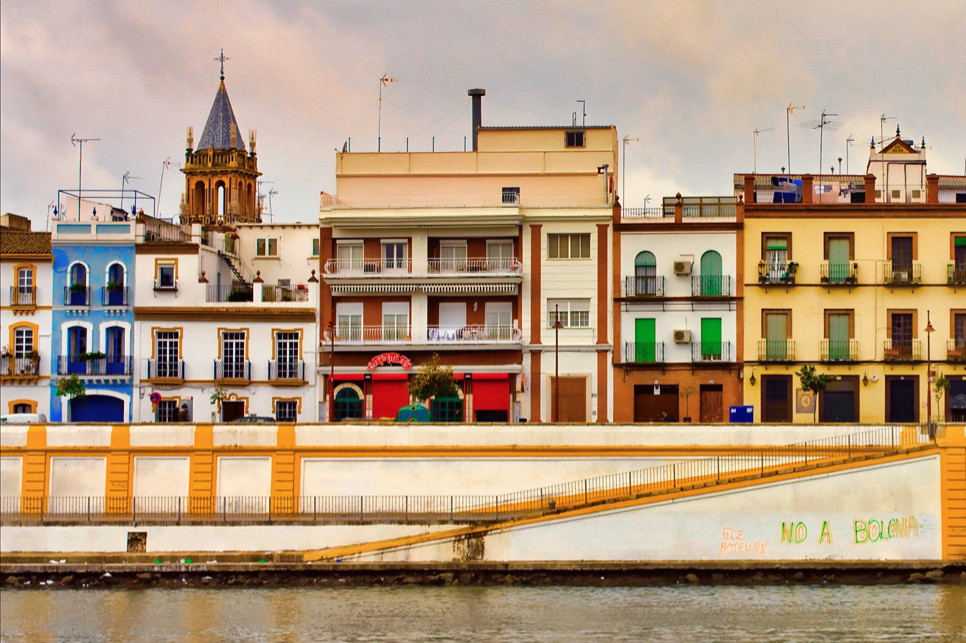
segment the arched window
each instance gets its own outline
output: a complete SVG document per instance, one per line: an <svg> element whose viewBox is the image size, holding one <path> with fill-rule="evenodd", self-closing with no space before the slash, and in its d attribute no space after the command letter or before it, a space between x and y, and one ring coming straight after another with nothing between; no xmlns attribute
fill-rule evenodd
<svg viewBox="0 0 966 643"><path fill-rule="evenodd" d="M227 198L226 187L224 183L219 181L216 185L217 205L217 214L222 217L226 214Z"/></svg>
<svg viewBox="0 0 966 643"><path fill-rule="evenodd" d="M72 306L85 306L89 305L88 296L89 291L88 284L88 272L87 268L83 263L77 262L70 266L68 277L69 283L65 293L65 305Z"/></svg>
<svg viewBox="0 0 966 643"><path fill-rule="evenodd" d="M721 255L717 252L713 250L709 250L702 255L700 265L700 295L713 296L724 294L722 271L722 262Z"/></svg>
<svg viewBox="0 0 966 643"><path fill-rule="evenodd" d="M106 329L106 374L124 374L126 361L125 356L126 351L125 340L125 329L120 326L113 326Z"/></svg>
<svg viewBox="0 0 966 643"><path fill-rule="evenodd" d="M203 181L197 181L194 186L192 199L193 213L197 216L203 216L207 214L205 185Z"/></svg>
<svg viewBox="0 0 966 643"><path fill-rule="evenodd" d="M357 419L362 417L362 402L355 388L345 387L338 391L335 396L334 405L335 409L334 418L337 421L345 419Z"/></svg>
<svg viewBox="0 0 966 643"><path fill-rule="evenodd" d="M635 259L635 276L632 295L657 295L656 259L654 254L648 251L643 251L638 253Z"/></svg>
<svg viewBox="0 0 966 643"><path fill-rule="evenodd" d="M67 332L67 364L66 373L61 370L61 374L83 374L87 374L88 361L83 358L88 352L88 329L82 326L71 326Z"/></svg>
<svg viewBox="0 0 966 643"><path fill-rule="evenodd" d="M250 181L247 186L247 195L245 205L246 210L248 214L253 215L255 211L254 208L254 202L255 202L253 190L253 185Z"/></svg>
<svg viewBox="0 0 966 643"><path fill-rule="evenodd" d="M71 286L78 286L87 287L87 269L85 265L81 263L75 263L71 266L69 278Z"/></svg>

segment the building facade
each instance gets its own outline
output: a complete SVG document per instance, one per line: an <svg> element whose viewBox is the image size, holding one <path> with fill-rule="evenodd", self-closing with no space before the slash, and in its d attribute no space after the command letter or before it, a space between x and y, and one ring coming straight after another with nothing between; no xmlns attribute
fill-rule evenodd
<svg viewBox="0 0 966 643"><path fill-rule="evenodd" d="M437 354L442 364L452 366L459 384L459 398L435 401L436 419L479 421L606 421L610 416L611 297L609 288L613 181L617 157L616 130L612 127L481 127L479 90L470 90L474 100L473 151L464 152L336 154L337 196L323 194L321 207L320 256L322 275L320 322L324 325L321 372L332 382L332 417L392 418L411 401L407 387L409 372Z"/></svg>
<svg viewBox="0 0 966 643"><path fill-rule="evenodd" d="M108 215L99 220L96 214L85 215L86 207L74 221L52 221L51 241L53 258L52 288L53 300L51 335L52 376L49 391L51 420L77 422L128 422L132 420L133 375L133 300L135 224L133 220L114 221ZM75 376L85 384L85 395L71 399L57 396L57 387L60 379ZM110 211L110 206L103 205L102 212Z"/></svg>
<svg viewBox="0 0 966 643"><path fill-rule="evenodd" d="M683 197L666 198L661 208L615 209L615 235L614 310L615 345L614 358L614 420L620 422L728 422L729 407L743 403L740 380L742 355L741 334L743 279L739 253L743 237L734 197Z"/></svg>
<svg viewBox="0 0 966 643"><path fill-rule="evenodd" d="M736 175L734 183L744 198L745 252L744 397L755 409L755 418L765 422L811 422L814 414L823 422L925 422L927 418L963 421L966 412L966 177L941 177L925 173L925 147L897 137L879 150L872 150L866 176L801 176L786 182L764 175ZM796 372L803 365L812 365L833 378L816 400L801 390ZM941 377L951 382L948 392L936 400L934 383Z"/></svg>
<svg viewBox="0 0 966 643"><path fill-rule="evenodd" d="M0 227L0 343L0 387L2 391L2 404L0 414L25 413L40 413L50 417L50 399L48 385L50 380L52 359L51 346L51 321L53 297L51 289L53 256L51 252L50 234L45 232L31 232L30 220L14 215L4 215Z"/></svg>

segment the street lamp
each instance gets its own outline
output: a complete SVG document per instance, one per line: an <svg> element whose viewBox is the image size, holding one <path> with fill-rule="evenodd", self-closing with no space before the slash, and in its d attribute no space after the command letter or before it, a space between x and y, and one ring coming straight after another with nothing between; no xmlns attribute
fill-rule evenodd
<svg viewBox="0 0 966 643"><path fill-rule="evenodd" d="M927 429L931 432L932 428L931 415L931 379L932 375L931 362L931 335L935 330L931 323L929 310L927 310L927 327L924 329L927 335L927 419Z"/></svg>
<svg viewBox="0 0 966 643"><path fill-rule="evenodd" d="M640 139L636 137L632 138L628 135L625 135L623 139L623 157L622 166L623 164L621 183L621 201L622 207L626 202L626 151L628 143L640 141Z"/></svg>
<svg viewBox="0 0 966 643"><path fill-rule="evenodd" d="M553 423L559 422L559 331L562 326L559 315L559 305L555 305L555 314L553 327L555 331L555 366L553 412Z"/></svg>

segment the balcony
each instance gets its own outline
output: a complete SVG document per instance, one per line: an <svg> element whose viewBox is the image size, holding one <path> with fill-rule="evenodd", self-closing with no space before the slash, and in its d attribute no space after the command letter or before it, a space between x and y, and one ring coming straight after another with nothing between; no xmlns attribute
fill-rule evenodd
<svg viewBox="0 0 966 643"><path fill-rule="evenodd" d="M428 258L428 273L432 275L449 276L464 276L468 274L481 276L486 275L519 275L522 271L522 263L516 258L484 258L450 259Z"/></svg>
<svg viewBox="0 0 966 643"><path fill-rule="evenodd" d="M105 307L125 307L129 306L129 289L126 287L115 288L101 287L101 304Z"/></svg>
<svg viewBox="0 0 966 643"><path fill-rule="evenodd" d="M309 293L308 289L303 283L295 287L274 285L270 286L263 286L262 291L262 302L271 303L305 302L309 301Z"/></svg>
<svg viewBox="0 0 966 643"><path fill-rule="evenodd" d="M62 355L58 357L57 374L63 376L73 375L106 377L110 376L129 377L132 373L132 360L131 356L109 359L105 357L97 357L85 359L85 355L75 356Z"/></svg>
<svg viewBox="0 0 966 643"><path fill-rule="evenodd" d="M730 276L724 275L700 275L698 276L692 276L692 296L699 297L729 297L732 293L732 280Z"/></svg>
<svg viewBox="0 0 966 643"><path fill-rule="evenodd" d="M966 362L966 338L954 339L956 338L950 338L947 342L947 361Z"/></svg>
<svg viewBox="0 0 966 643"><path fill-rule="evenodd" d="M427 339L429 343L481 344L496 343L509 344L521 342L522 334L519 328L507 325L469 325L467 326L428 326L427 331Z"/></svg>
<svg viewBox="0 0 966 643"><path fill-rule="evenodd" d="M346 326L336 328L334 342L339 345L354 344L373 344L402 343L411 342L410 329L405 327L361 326ZM333 341L330 329L323 332L324 339L326 343Z"/></svg>
<svg viewBox="0 0 966 643"><path fill-rule="evenodd" d="M216 381L247 382L251 380L251 365L249 360L214 360L213 377Z"/></svg>
<svg viewBox="0 0 966 643"><path fill-rule="evenodd" d="M853 362L858 360L859 348L858 340L854 339L838 340L824 339L820 341L820 362Z"/></svg>
<svg viewBox="0 0 966 643"><path fill-rule="evenodd" d="M917 339L905 340L884 339L884 361L891 362L906 362L921 361L921 341Z"/></svg>
<svg viewBox="0 0 966 643"><path fill-rule="evenodd" d="M821 283L829 285L853 285L857 283L858 264L855 262L842 263L824 262L821 265Z"/></svg>
<svg viewBox="0 0 966 643"><path fill-rule="evenodd" d="M64 306L85 307L90 305L90 288L85 286L72 285L64 288Z"/></svg>
<svg viewBox="0 0 966 643"><path fill-rule="evenodd" d="M949 263L947 270L947 284L954 286L966 286L966 264L959 264Z"/></svg>
<svg viewBox="0 0 966 643"><path fill-rule="evenodd" d="M662 276L629 276L625 278L625 286L624 297L644 298L663 297L665 292L665 278Z"/></svg>
<svg viewBox="0 0 966 643"><path fill-rule="evenodd" d="M375 277L405 275L411 274L411 260L407 259L330 259L325 262L323 269L326 275L342 277Z"/></svg>
<svg viewBox="0 0 966 643"><path fill-rule="evenodd" d="M37 296L37 291L36 287L30 286L10 286L10 303L11 307L15 307L32 308L36 306Z"/></svg>
<svg viewBox="0 0 966 643"><path fill-rule="evenodd" d="M691 342L691 358L692 362L729 362L733 361L732 343L728 342L716 341L718 342Z"/></svg>
<svg viewBox="0 0 966 643"><path fill-rule="evenodd" d="M184 360L166 359L162 360L156 359L147 360L146 379L151 380L163 380L175 382L184 380Z"/></svg>
<svg viewBox="0 0 966 643"><path fill-rule="evenodd" d="M790 362L795 360L795 341L791 339L776 340L760 339L758 342L758 360L768 362Z"/></svg>
<svg viewBox="0 0 966 643"><path fill-rule="evenodd" d="M917 262L908 262L900 263L892 261L883 262L883 284L891 286L915 286L921 284L921 264Z"/></svg>
<svg viewBox="0 0 966 643"><path fill-rule="evenodd" d="M235 302L252 302L253 298L252 291L239 284L225 285L218 285L208 284L206 287L206 302L212 303Z"/></svg>
<svg viewBox="0 0 966 643"><path fill-rule="evenodd" d="M624 357L623 361L626 363L662 363L665 361L664 352L664 342L625 342L624 347Z"/></svg>
<svg viewBox="0 0 966 643"><path fill-rule="evenodd" d="M153 282L153 289L155 292L178 291L177 281L170 279L155 279Z"/></svg>
<svg viewBox="0 0 966 643"><path fill-rule="evenodd" d="M674 218L674 205L661 207L627 208L623 208L621 212L622 219L642 219L656 221L660 222L666 219L672 221Z"/></svg>
<svg viewBox="0 0 966 643"><path fill-rule="evenodd" d="M305 381L305 364L304 360L272 360L268 362L268 377L269 381L278 382L286 382L301 383Z"/></svg>
<svg viewBox="0 0 966 643"><path fill-rule="evenodd" d="M21 378L30 379L39 376L39 371L40 361L39 356L35 357L16 357L8 355L4 356L0 356L0 377L16 379Z"/></svg>
<svg viewBox="0 0 966 643"><path fill-rule="evenodd" d="M795 278L799 264L795 262L785 262L769 263L764 261L760 261L758 267L758 283L765 285L791 285L795 284Z"/></svg>

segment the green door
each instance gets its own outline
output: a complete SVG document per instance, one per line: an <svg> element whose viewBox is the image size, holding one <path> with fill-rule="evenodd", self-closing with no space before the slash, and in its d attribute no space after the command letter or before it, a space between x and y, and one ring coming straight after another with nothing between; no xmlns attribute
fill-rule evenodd
<svg viewBox="0 0 966 643"><path fill-rule="evenodd" d="M652 362L656 361L656 345L655 340L656 334L655 319L651 318L639 318L635 320L635 341L632 361L639 362Z"/></svg>
<svg viewBox="0 0 966 643"><path fill-rule="evenodd" d="M829 240L829 281L832 283L841 283L845 282L849 275L849 240L844 238L834 238Z"/></svg>
<svg viewBox="0 0 966 643"><path fill-rule="evenodd" d="M713 359L721 359L722 355L721 332L721 318L703 318L701 321L701 333L700 342L702 359L706 360Z"/></svg>
<svg viewBox="0 0 966 643"><path fill-rule="evenodd" d="M717 296L722 294L722 260L720 254L712 250L704 253L701 258L700 267L701 272L700 279L700 294L704 296Z"/></svg>
<svg viewBox="0 0 966 643"><path fill-rule="evenodd" d="M782 360L786 358L787 352L787 315L783 313L770 313L766 315L766 358L770 360Z"/></svg>
<svg viewBox="0 0 966 643"><path fill-rule="evenodd" d="M849 356L849 315L845 314L829 314L829 358L832 360L847 360Z"/></svg>

